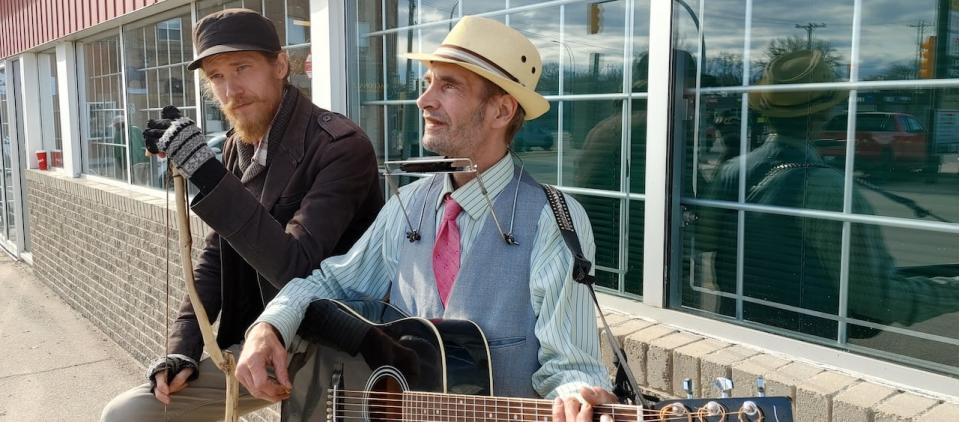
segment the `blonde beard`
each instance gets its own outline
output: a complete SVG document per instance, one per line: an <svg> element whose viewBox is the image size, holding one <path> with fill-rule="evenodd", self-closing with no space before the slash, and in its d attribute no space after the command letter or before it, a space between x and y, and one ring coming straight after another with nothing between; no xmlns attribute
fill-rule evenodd
<svg viewBox="0 0 959 422"><path fill-rule="evenodd" d="M253 122L242 121L234 116L227 115L227 118L239 140L247 144L255 145L259 143L266 134L272 124L272 119L259 119Z"/></svg>
<svg viewBox="0 0 959 422"><path fill-rule="evenodd" d="M248 144L258 144L266 134L272 123L273 114L266 115L266 112L251 119L247 119L241 118L225 107L221 107L221 109L233 129L239 140Z"/></svg>

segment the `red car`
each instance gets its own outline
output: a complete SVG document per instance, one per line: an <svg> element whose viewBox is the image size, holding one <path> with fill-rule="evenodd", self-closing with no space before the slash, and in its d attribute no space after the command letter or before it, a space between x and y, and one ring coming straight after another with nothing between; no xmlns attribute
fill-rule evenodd
<svg viewBox="0 0 959 422"><path fill-rule="evenodd" d="M857 170L863 170L869 173L888 172L899 169L912 170L924 170L929 163L929 144L928 133L917 119L910 114L890 112L861 112L856 114L856 128L855 165ZM815 143L817 150L827 162L839 164L845 162L848 114L834 116L825 126L819 140Z"/></svg>

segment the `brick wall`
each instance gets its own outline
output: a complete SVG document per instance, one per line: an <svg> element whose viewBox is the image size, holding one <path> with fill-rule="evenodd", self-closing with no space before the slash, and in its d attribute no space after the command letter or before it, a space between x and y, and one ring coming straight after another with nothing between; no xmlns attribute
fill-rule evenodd
<svg viewBox="0 0 959 422"><path fill-rule="evenodd" d="M786 356L774 355L759 349L684 332L673 327L618 312L606 312L612 334L623 344L630 367L641 385L663 396L686 397L681 385L684 377L694 380L694 397L714 397L719 395L709 387L716 377L726 377L734 381L733 397L756 396L755 381L758 376L765 377L767 396L789 396L793 401L794 419L798 422L931 422L959 421L959 402L926 396L865 380L855 375L794 360ZM601 350L604 363L613 371L613 352L604 343Z"/></svg>
<svg viewBox="0 0 959 422"><path fill-rule="evenodd" d="M145 367L165 351L166 325L172 322L185 291L180 263L173 196L171 187L169 208L165 206L165 195L81 179L76 179L53 173L30 170L27 174L34 273L68 303L118 344ZM191 216L194 261L198 255L208 228L197 216ZM275 409L267 409L245 418L250 421L274 421L279 419ZM167 288L166 275L169 267L169 306L166 306ZM169 235L166 235L165 218L169 218Z"/></svg>
<svg viewBox="0 0 959 422"><path fill-rule="evenodd" d="M43 281L144 366L162 353L165 321L171 321L183 292L173 201L167 210L163 196L46 172L28 171L34 272ZM747 345L731 344L626 314L613 312L607 314L613 333L623 343L632 369L641 385L666 396L683 397L682 378L694 378L697 397L716 395L706 387L715 377L726 376L735 382L734 396L752 396L755 376L763 375L767 381L767 394L792 396L796 421L814 422L959 421L959 404L867 381L859 377L769 353ZM192 222L195 256L207 228L195 215ZM253 421L278 421L276 409L266 409L245 419ZM163 256L168 245L170 252L170 305L165 307L167 259ZM611 350L603 343L604 362L612 369ZM170 218L169 242L164 235L166 216Z"/></svg>

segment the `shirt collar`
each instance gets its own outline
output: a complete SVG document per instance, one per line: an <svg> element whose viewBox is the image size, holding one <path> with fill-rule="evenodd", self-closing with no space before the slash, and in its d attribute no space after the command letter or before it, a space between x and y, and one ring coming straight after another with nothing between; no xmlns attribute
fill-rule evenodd
<svg viewBox="0 0 959 422"><path fill-rule="evenodd" d="M488 209L488 205L483 195L482 190L477 179L481 176L490 200L494 202L499 193L503 191L513 177L514 169L511 155L507 154L495 164L472 180L457 189L453 190L452 177L448 175L443 178L444 183L441 193L436 200L435 211L439 210L447 193L453 198L472 219L476 220L483 216Z"/></svg>

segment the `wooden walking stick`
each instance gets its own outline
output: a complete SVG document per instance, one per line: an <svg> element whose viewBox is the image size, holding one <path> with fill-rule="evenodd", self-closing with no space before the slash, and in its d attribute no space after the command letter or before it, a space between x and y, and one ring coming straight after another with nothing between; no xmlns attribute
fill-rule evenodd
<svg viewBox="0 0 959 422"><path fill-rule="evenodd" d="M191 253L192 245L192 240L187 203L188 197L185 178L168 160L169 174L173 175L174 190L176 205L176 218L178 226L178 235L182 268L187 291L197 319L204 343L204 348L214 363L225 374L226 384L225 422L238 422L237 408L239 395L239 384L235 375L236 359L230 350L221 350L216 341L210 320L202 303L195 285Z"/></svg>

